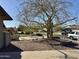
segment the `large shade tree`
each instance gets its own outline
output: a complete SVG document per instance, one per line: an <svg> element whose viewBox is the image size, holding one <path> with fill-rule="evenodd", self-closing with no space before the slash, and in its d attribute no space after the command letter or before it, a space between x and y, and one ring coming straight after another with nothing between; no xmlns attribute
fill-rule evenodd
<svg viewBox="0 0 79 59"><path fill-rule="evenodd" d="M49 38L50 39L53 35L53 30L54 24L61 25L59 24L63 24L67 22L75 19L76 18L71 18L71 16L69 10L68 9L70 5L71 7L72 3L65 0L28 0L30 1L25 1L21 4L23 7L21 12L20 13L20 17L21 17L20 21L26 25L29 26L30 24L37 23L37 24L44 23L45 26L47 30L47 38Z"/></svg>

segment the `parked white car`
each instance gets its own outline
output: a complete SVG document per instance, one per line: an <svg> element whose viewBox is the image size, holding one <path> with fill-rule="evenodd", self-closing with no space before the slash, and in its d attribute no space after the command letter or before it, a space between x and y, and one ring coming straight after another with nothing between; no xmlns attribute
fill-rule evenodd
<svg viewBox="0 0 79 59"><path fill-rule="evenodd" d="M68 37L73 40L78 40L79 38L79 31L77 30L76 30L72 31L72 32L68 34Z"/></svg>

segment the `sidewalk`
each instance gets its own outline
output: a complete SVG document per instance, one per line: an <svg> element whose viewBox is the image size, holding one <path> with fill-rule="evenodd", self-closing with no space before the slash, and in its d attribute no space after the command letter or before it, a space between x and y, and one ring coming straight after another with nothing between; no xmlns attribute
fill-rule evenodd
<svg viewBox="0 0 79 59"><path fill-rule="evenodd" d="M27 51L21 53L22 57L21 59L79 59L79 50L58 50L60 51L54 50L50 50L52 51L31 51L27 52Z"/></svg>
<svg viewBox="0 0 79 59"><path fill-rule="evenodd" d="M28 51L24 52L21 53L22 57L21 59L59 59L63 58L61 59L65 58L62 56L65 56L61 53L55 50L51 50L53 51L33 51L35 52L31 51L27 52Z"/></svg>

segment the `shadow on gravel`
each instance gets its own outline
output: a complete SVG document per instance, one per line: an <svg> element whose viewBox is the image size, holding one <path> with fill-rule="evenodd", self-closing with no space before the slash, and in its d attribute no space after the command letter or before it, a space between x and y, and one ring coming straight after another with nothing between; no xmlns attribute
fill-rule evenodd
<svg viewBox="0 0 79 59"><path fill-rule="evenodd" d="M21 59L21 52L24 51L15 46L11 44L8 46L8 47L0 49L0 59Z"/></svg>
<svg viewBox="0 0 79 59"><path fill-rule="evenodd" d="M71 42L72 41L68 42L62 41L59 39L61 38L55 37L53 39L48 42L53 48L57 49L62 50L67 48L68 49L79 49L79 44ZM55 47L53 47L53 46L54 46Z"/></svg>
<svg viewBox="0 0 79 59"><path fill-rule="evenodd" d="M58 37L54 37L53 40L57 42L60 42L60 45L66 47L74 49L79 49L79 44L71 42L66 42L60 41L60 38Z"/></svg>
<svg viewBox="0 0 79 59"><path fill-rule="evenodd" d="M23 50L17 47L12 44L9 44L7 47L0 49L0 52L19 52L23 51Z"/></svg>
<svg viewBox="0 0 79 59"><path fill-rule="evenodd" d="M62 46L68 47L74 49L79 49L78 45L79 46L77 43L69 42L63 42Z"/></svg>

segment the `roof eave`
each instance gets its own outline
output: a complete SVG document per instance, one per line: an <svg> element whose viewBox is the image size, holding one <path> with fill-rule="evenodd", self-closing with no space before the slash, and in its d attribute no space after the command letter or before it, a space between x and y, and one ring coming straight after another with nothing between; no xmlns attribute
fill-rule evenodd
<svg viewBox="0 0 79 59"><path fill-rule="evenodd" d="M9 16L11 15L7 14L7 13L0 5L0 17L1 19L0 20L14 20Z"/></svg>

